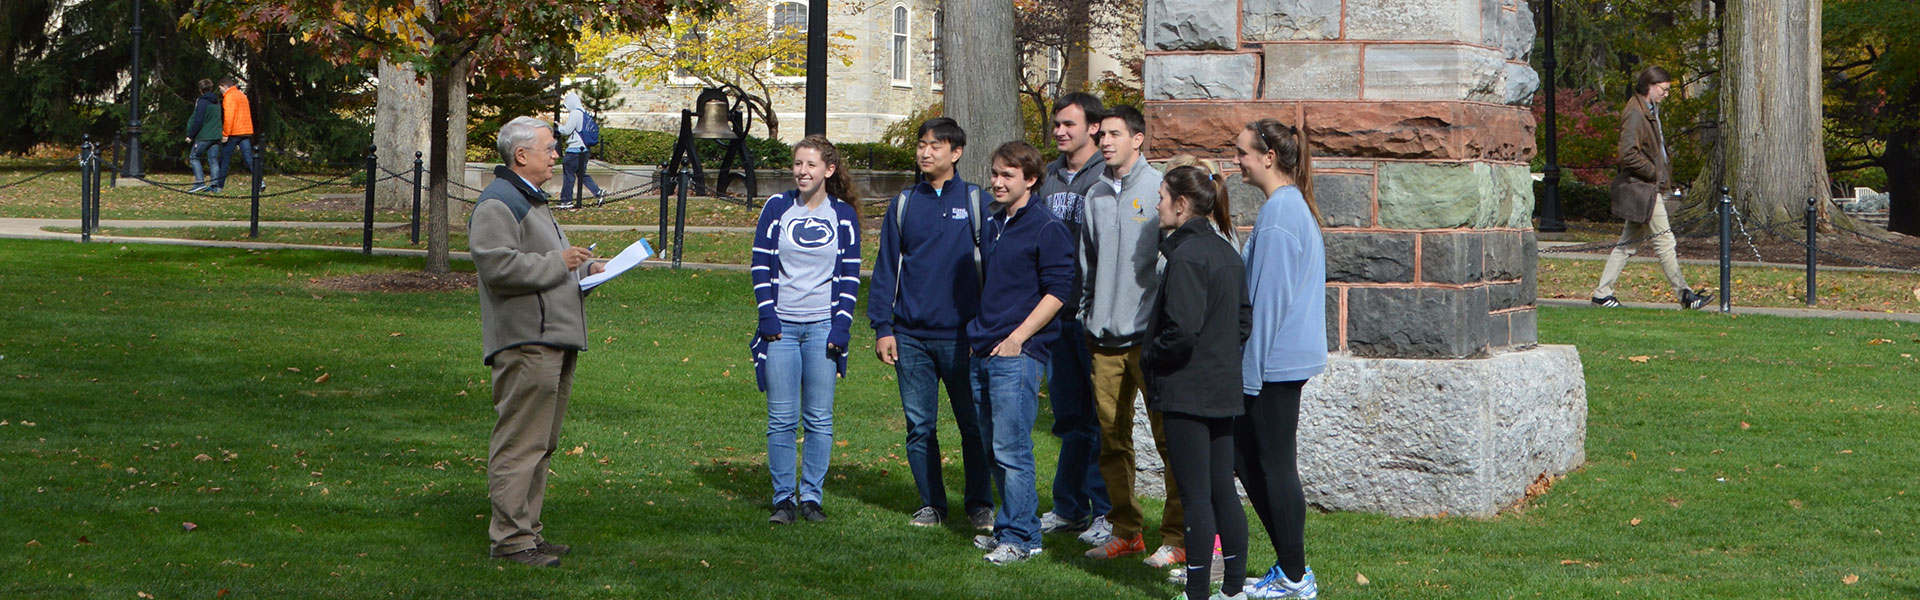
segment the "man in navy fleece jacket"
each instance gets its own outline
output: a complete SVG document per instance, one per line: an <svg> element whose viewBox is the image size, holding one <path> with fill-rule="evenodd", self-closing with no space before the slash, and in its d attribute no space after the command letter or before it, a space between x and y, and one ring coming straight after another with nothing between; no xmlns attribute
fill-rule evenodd
<svg viewBox="0 0 1920 600"><path fill-rule="evenodd" d="M1035 463L1031 433L1036 418L1038 388L1049 357L1049 347L1060 329L1055 316L1071 291L1075 274L1074 247L1067 226L1043 206L1029 206L1030 190L1042 177L1040 153L1024 142L1002 144L992 157L991 191L996 201L982 236L984 275L980 312L965 329L973 355L972 388L986 441L994 456L993 478L1000 488L1003 504L993 535L976 537L977 546L991 551L984 557L997 565L1023 561L1040 551L1041 543Z"/></svg>
<svg viewBox="0 0 1920 600"><path fill-rule="evenodd" d="M941 454L936 431L939 388L944 383L961 438L966 510L971 526L990 529L994 519L988 461L967 379L970 363L964 328L977 312L980 299L978 261L980 190L955 176L955 164L965 150L965 133L953 119L943 117L929 120L920 127L916 154L923 180L894 199L883 218L876 261L869 288L868 315L877 338L874 352L882 362L894 366L907 425L906 455L922 504L909 521L914 526L939 526L948 515L948 502L941 470Z"/></svg>

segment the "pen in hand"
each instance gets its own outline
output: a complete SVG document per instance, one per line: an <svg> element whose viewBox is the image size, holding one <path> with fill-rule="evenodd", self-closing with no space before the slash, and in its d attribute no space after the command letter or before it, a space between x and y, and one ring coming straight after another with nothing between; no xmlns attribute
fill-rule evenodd
<svg viewBox="0 0 1920 600"><path fill-rule="evenodd" d="M597 242L591 244L587 247L587 251L591 253L597 249Z"/></svg>

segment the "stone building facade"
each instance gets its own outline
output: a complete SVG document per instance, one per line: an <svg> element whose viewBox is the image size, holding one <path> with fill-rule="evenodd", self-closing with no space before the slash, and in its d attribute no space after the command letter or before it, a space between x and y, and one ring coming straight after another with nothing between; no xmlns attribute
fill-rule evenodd
<svg viewBox="0 0 1920 600"><path fill-rule="evenodd" d="M1535 477L1565 472L1584 461L1585 395L1577 354L1571 347L1537 346L1535 306L1537 252L1531 218L1533 199L1528 162L1534 155L1534 121L1526 106L1540 81L1526 61L1534 38L1533 14L1520 0L1147 0L1145 84L1150 148L1157 158L1185 152L1231 162L1233 138L1247 122L1267 117L1307 129L1316 166L1312 184L1323 219L1328 279L1326 306L1330 369L1308 386L1301 428L1302 473L1312 503L1325 508L1375 511L1402 515L1489 514L1517 500ZM1265 195L1231 176L1236 220L1249 226Z"/></svg>

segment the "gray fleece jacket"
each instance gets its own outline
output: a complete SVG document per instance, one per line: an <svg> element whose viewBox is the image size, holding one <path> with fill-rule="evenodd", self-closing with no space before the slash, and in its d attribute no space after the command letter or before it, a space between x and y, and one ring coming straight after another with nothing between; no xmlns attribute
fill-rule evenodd
<svg viewBox="0 0 1920 600"><path fill-rule="evenodd" d="M1079 311L1092 344L1105 348L1129 348L1142 342L1147 334L1164 264L1158 250L1160 239L1157 206L1163 176L1140 155L1125 176L1115 179L1113 165L1108 165L1100 181L1092 186L1085 201L1085 222L1079 242L1079 264L1083 279Z"/></svg>
<svg viewBox="0 0 1920 600"><path fill-rule="evenodd" d="M582 271L567 269L561 253L571 245L554 220L544 194L528 185L521 177L501 165L495 169L496 178L479 196L469 222L469 251L477 269L485 364L491 365L497 352L522 345L537 344L572 350L587 350L583 294L578 285Z"/></svg>

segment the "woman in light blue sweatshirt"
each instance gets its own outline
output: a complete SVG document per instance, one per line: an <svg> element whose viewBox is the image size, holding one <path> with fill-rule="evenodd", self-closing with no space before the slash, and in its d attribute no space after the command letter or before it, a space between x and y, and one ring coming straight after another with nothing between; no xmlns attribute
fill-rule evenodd
<svg viewBox="0 0 1920 600"><path fill-rule="evenodd" d="M1307 379L1324 371L1327 360L1325 321L1325 250L1311 187L1311 159L1303 128L1295 129L1268 118L1249 123L1235 138L1236 159L1246 180L1269 195L1243 248L1253 319L1242 357L1242 386L1247 406L1235 429L1236 470L1276 552L1276 564L1265 576L1248 584L1244 591L1253 598L1317 598L1317 584L1305 561L1303 533L1305 506L1297 465L1296 440L1302 390Z"/></svg>

